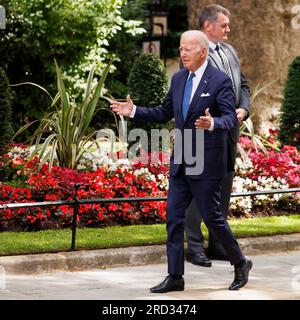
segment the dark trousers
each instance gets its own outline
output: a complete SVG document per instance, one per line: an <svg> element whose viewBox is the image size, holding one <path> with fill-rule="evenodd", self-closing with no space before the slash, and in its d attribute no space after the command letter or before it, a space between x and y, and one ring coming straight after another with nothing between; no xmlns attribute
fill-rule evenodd
<svg viewBox="0 0 300 320"><path fill-rule="evenodd" d="M203 235L201 231L202 213L198 208L195 200L193 198L186 212L186 231L188 246L188 253L193 254L203 252L204 248L204 239ZM234 172L230 172L222 179L221 184L220 209L224 218L227 219L228 211L230 203L230 195L231 193L234 175ZM220 254L227 255L222 245L215 234L209 230L209 234L208 249L209 252L215 252Z"/></svg>
<svg viewBox="0 0 300 320"><path fill-rule="evenodd" d="M174 177L170 177L169 184L169 188L167 206L167 245L168 267L168 274L184 275L184 241L185 219L185 213L193 197L202 216L204 222L209 230L213 232L224 248L229 258L229 261L234 265L239 264L244 258L238 243L234 237L230 228L220 209L220 180L197 180L191 179L182 172Z"/></svg>

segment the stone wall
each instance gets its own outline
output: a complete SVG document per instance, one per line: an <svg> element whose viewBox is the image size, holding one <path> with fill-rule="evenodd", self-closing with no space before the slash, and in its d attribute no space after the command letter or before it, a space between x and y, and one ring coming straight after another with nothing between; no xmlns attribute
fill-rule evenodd
<svg viewBox="0 0 300 320"><path fill-rule="evenodd" d="M257 129L262 132L273 126L277 127L278 114L280 105L283 97L283 90L288 70L288 66L297 55L300 55L300 29L295 28L300 24L300 0L243 0L239 1L233 0L219 0L218 2L207 0L187 0L189 25L192 30L198 28L198 16L202 7L211 3L217 3L222 5L231 11L231 33L228 40L237 50L241 61L243 71L246 76L252 90L252 93L258 84L260 87L271 84L256 97L251 106L251 110L255 113L254 120ZM297 10L298 14L292 11L293 6Z"/></svg>

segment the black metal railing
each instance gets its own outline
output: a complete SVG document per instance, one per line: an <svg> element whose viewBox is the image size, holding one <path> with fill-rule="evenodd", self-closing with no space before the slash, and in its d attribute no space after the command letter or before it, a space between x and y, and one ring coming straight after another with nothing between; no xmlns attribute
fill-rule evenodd
<svg viewBox="0 0 300 320"><path fill-rule="evenodd" d="M79 206L85 204L94 204L116 202L143 202L162 201L166 201L168 197L146 197L124 198L116 198L94 199L78 199L78 191L81 185L75 184L75 194L73 200L52 201L48 201L29 203L14 203L4 204L0 205L0 209L13 209L28 208L37 207L60 206L73 206L72 233L71 250L75 250L76 246L76 241L77 219L78 214ZM292 188L290 189L284 189L268 190L254 191L239 193L232 193L230 197L237 197L250 196L272 194L295 193L300 192L300 188Z"/></svg>

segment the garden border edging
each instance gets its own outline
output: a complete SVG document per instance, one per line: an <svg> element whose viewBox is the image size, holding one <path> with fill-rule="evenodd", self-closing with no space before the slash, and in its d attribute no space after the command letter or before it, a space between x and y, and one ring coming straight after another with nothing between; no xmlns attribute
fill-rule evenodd
<svg viewBox="0 0 300 320"><path fill-rule="evenodd" d="M5 272L13 274L28 274L43 273L59 271L80 271L90 269L103 269L111 267L116 267L132 265L133 266L166 263L166 254L165 245L153 245L149 246L144 246L120 248L116 248L92 250L80 250L72 252L49 253L12 256L4 256L0 257L0 267L4 268ZM242 238L238 239L243 252L247 255L265 254L275 252L281 252L293 250L300 250L300 233L295 234L250 238Z"/></svg>

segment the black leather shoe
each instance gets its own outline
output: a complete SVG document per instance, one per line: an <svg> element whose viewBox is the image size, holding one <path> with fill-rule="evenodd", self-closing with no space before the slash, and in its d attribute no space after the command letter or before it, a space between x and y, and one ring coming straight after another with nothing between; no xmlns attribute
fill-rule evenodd
<svg viewBox="0 0 300 320"><path fill-rule="evenodd" d="M242 264L241 266L235 266L235 275L234 280L230 286L229 285L229 290L237 290L243 287L247 284L250 270L251 270L253 264L251 260L247 257L245 255L245 260Z"/></svg>
<svg viewBox="0 0 300 320"><path fill-rule="evenodd" d="M183 291L184 289L184 279L182 278L178 280L173 279L169 274L161 283L149 289L153 293L164 293L172 291Z"/></svg>
<svg viewBox="0 0 300 320"><path fill-rule="evenodd" d="M205 254L204 251L203 253L191 254L188 253L186 257L186 261L187 261L195 265L197 265L205 267L211 267L212 265L212 263Z"/></svg>

